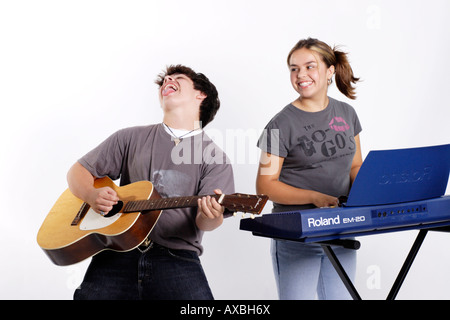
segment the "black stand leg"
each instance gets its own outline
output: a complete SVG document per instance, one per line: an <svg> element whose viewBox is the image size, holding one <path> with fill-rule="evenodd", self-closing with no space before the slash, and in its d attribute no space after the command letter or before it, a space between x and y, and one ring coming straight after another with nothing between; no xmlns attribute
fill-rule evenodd
<svg viewBox="0 0 450 320"><path fill-rule="evenodd" d="M418 234L400 271L388 295L386 300L393 300L395 299L418 252L429 230L435 231L450 232L450 227L435 227L437 228L425 229L421 229ZM354 300L362 300L352 283L330 246L331 244L342 245L344 244L339 242L332 243L319 242L319 243L330 260L333 266L338 273L341 279ZM357 249L359 248L359 244L347 245L348 248Z"/></svg>
<svg viewBox="0 0 450 320"><path fill-rule="evenodd" d="M400 271L387 297L387 300L394 300L397 295L400 288L413 262L426 236L428 231L427 229L421 229L419 233Z"/></svg>
<svg viewBox="0 0 450 320"><path fill-rule="evenodd" d="M350 294L354 300L361 300L361 298L344 269L340 263L330 245L326 245L322 244L321 246L337 272Z"/></svg>

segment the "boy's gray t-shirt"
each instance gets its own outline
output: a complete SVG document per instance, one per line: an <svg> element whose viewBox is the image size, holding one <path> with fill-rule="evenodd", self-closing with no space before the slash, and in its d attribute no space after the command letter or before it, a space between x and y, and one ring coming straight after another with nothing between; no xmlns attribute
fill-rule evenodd
<svg viewBox="0 0 450 320"><path fill-rule="evenodd" d="M113 134L97 147L78 160L91 174L99 178L107 176L114 180L119 179L121 186L135 182L145 180L151 181L155 188L162 197L205 195L214 194L214 189L221 189L224 194L234 193L234 180L232 167L225 153L203 132L193 136L185 138L176 146L170 135L166 132L162 124L134 127L120 130ZM183 249L195 251L200 254L204 251L201 243L203 232L197 228L195 221L197 208L176 209L164 210L150 235L151 239L161 245L174 249Z"/></svg>
<svg viewBox="0 0 450 320"><path fill-rule="evenodd" d="M350 187L350 171L353 158L356 151L355 136L359 134L362 129L357 115L354 109L348 104L329 97L329 103L326 109L319 112L308 112L301 110L290 104L273 117L266 127L257 144L263 151L282 157L284 161L279 177L279 181L298 188L312 190L337 197L348 194ZM313 206L288 206L274 203L274 212L285 211Z"/></svg>

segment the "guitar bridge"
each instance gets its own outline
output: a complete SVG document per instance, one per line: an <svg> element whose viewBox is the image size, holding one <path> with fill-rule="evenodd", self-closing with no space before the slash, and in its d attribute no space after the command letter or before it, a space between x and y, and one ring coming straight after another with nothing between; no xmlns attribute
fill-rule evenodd
<svg viewBox="0 0 450 320"><path fill-rule="evenodd" d="M85 202L84 202L71 224L71 226L77 226L82 218L86 215L87 211L90 209L90 205Z"/></svg>

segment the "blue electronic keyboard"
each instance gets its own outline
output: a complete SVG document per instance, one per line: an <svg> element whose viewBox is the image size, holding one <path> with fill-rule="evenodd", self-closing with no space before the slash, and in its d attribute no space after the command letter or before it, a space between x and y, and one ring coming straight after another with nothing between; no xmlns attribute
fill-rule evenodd
<svg viewBox="0 0 450 320"><path fill-rule="evenodd" d="M438 146L393 150L371 151L363 163L346 201L342 202L339 207L309 209L267 214L255 218L241 219L240 230L252 231L253 235L308 243L313 242L320 243L347 288L354 299L360 299L359 295L331 249L330 244L338 244L355 249L359 249L359 242L345 239L366 235L414 229L421 229L387 298L394 299L425 237L428 230L450 231L450 196L444 196L448 183L450 168L450 144Z"/></svg>
<svg viewBox="0 0 450 320"><path fill-rule="evenodd" d="M372 234L377 233L450 225L450 196L443 196L447 186L450 168L450 144L440 146L393 150L377 151L371 151L366 158L355 180L347 200L340 207L332 208L321 208L266 214L253 219L242 219L240 225L240 229L250 231L255 235L306 242L313 242Z"/></svg>
<svg viewBox="0 0 450 320"><path fill-rule="evenodd" d="M305 242L314 242L353 237L378 233L415 229L428 228L450 225L450 196L445 196L432 199L398 204L361 207L346 207L311 209L300 211L266 214L258 218L241 220L240 230L252 231L254 235Z"/></svg>

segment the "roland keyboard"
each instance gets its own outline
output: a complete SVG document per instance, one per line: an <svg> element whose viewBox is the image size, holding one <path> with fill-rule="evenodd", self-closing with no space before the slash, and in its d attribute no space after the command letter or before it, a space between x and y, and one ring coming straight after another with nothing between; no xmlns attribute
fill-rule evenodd
<svg viewBox="0 0 450 320"><path fill-rule="evenodd" d="M352 249L359 249L359 241L348 238L373 234L416 229L420 230L386 299L391 300L395 298L429 230L450 232L450 195L444 196L447 187L450 170L450 144L437 146L392 150L370 151L360 169L346 201L334 208L318 208L266 214L253 219L243 219L240 223L240 230L251 231L254 235L302 242L315 242L320 244L353 299L362 299L334 253L330 245L335 244Z"/></svg>
<svg viewBox="0 0 450 320"><path fill-rule="evenodd" d="M402 149L370 151L363 163L354 182L347 199L341 206L334 208L321 208L266 214L254 219L243 219L240 223L240 229L252 232L256 235L307 242L327 240L384 232L450 225L450 196L444 196L448 183L450 168L450 144L436 146Z"/></svg>
<svg viewBox="0 0 450 320"><path fill-rule="evenodd" d="M267 214L254 218L241 219L240 230L252 231L253 235L304 242L314 242L348 238L365 235L415 229L440 227L450 225L450 195L426 200L386 205L353 207L320 208Z"/></svg>

